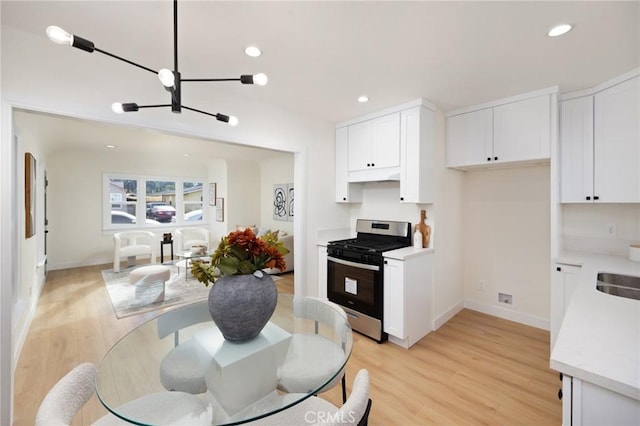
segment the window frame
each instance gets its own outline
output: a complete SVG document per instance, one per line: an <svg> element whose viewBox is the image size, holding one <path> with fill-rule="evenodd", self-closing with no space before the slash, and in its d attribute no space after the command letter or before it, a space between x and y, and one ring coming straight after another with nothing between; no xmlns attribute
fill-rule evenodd
<svg viewBox="0 0 640 426"><path fill-rule="evenodd" d="M115 173L103 172L102 214L102 225L103 231L131 230L140 229L148 230L170 227L178 227L186 225L206 225L208 221L208 209L204 208L208 203L207 179L198 177L157 176L153 175L144 175L128 173ZM147 181L166 181L175 182L175 206L176 211L175 222L152 224L146 223L146 185ZM112 223L111 212L113 204L110 191L112 179L123 180L134 180L138 189L136 202L126 201L122 204L135 204L136 218L136 223ZM200 183L202 187L202 208L203 212L202 219L188 222L184 220L185 203L184 198L184 182L193 183Z"/></svg>

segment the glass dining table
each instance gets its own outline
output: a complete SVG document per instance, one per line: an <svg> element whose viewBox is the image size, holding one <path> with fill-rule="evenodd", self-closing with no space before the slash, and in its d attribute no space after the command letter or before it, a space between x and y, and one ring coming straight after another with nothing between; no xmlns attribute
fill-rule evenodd
<svg viewBox="0 0 640 426"><path fill-rule="evenodd" d="M209 318L193 324L188 319L174 316L193 307L203 309L204 300L166 312L146 322L127 334L110 348L98 366L96 388L97 397L111 413L128 422L141 425L158 424L157 413L149 413L144 410L126 410L122 408L142 399L166 396L169 391L162 386L160 374L161 364L166 355L180 345L197 346L199 352L205 354L204 371L206 391L193 396L201 400L211 414L204 424L219 425L240 424L270 416L292 406L338 382L351 353L353 341L352 332L343 310L321 299L300 297L289 294L279 294L276 309L259 336L247 342L233 342L225 340L214 322ZM179 325L179 340L172 334L161 337L162 322L168 320ZM286 373L296 375L284 385Z"/></svg>

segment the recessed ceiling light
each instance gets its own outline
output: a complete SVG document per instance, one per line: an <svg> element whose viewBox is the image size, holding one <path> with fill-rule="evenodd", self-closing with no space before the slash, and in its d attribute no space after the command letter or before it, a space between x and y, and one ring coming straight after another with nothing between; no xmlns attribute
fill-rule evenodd
<svg viewBox="0 0 640 426"><path fill-rule="evenodd" d="M571 30L572 26L568 24L563 24L556 26L549 31L548 34L549 37L556 37L564 34Z"/></svg>
<svg viewBox="0 0 640 426"><path fill-rule="evenodd" d="M358 102L363 103L368 102L369 98L366 96L361 96L358 98Z"/></svg>
<svg viewBox="0 0 640 426"><path fill-rule="evenodd" d="M261 56L262 52L261 51L258 47L252 46L250 46L245 49L245 52L248 56L253 57L257 57Z"/></svg>
<svg viewBox="0 0 640 426"><path fill-rule="evenodd" d="M182 155L185 157L189 157L191 155L187 153L186 153Z"/></svg>
<svg viewBox="0 0 640 426"><path fill-rule="evenodd" d="M107 148L112 149L116 147L115 145L109 144L105 144L107 145L103 145Z"/></svg>

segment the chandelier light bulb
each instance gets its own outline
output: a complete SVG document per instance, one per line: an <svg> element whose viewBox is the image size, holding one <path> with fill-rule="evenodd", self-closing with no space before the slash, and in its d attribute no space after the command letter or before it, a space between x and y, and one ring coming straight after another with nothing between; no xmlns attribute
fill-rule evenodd
<svg viewBox="0 0 640 426"><path fill-rule="evenodd" d="M237 126L239 122L238 118L234 116L230 116L229 119L228 124L231 126Z"/></svg>
<svg viewBox="0 0 640 426"><path fill-rule="evenodd" d="M253 76L253 80L254 84L262 86L266 85L268 80L267 76L263 73L260 73Z"/></svg>
<svg viewBox="0 0 640 426"><path fill-rule="evenodd" d="M59 44L63 44L72 45L73 43L73 35L67 32L61 28L56 26L47 26L46 33L49 39L55 43Z"/></svg>
<svg viewBox="0 0 640 426"><path fill-rule="evenodd" d="M125 113L123 108L122 103L114 102L116 103L112 103L111 107L113 112L119 114Z"/></svg>
<svg viewBox="0 0 640 426"><path fill-rule="evenodd" d="M168 69L164 68L158 72L158 76L160 81L163 85L164 86L168 88L171 88L175 86L175 77L174 72Z"/></svg>

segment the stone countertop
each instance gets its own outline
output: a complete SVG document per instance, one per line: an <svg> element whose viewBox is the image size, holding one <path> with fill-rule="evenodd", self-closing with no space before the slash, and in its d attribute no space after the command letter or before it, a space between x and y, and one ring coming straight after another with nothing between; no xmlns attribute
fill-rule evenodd
<svg viewBox="0 0 640 426"><path fill-rule="evenodd" d="M624 298L603 293L596 289L598 272L605 272L640 276L640 263L631 261L624 257L582 252L562 252L555 262L581 266L578 283L565 314L564 319L551 355L550 366L555 370L638 400L640 400L640 301Z"/></svg>
<svg viewBox="0 0 640 426"><path fill-rule="evenodd" d="M434 248L426 248L426 249L410 246L403 248L385 252L383 253L383 257L395 259L403 261L415 257L430 254L434 252Z"/></svg>

